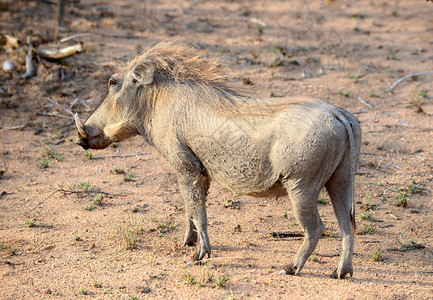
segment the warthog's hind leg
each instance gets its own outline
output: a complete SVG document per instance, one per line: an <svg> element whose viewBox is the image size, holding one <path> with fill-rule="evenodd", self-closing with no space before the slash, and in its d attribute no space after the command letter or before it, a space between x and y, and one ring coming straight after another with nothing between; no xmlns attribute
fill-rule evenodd
<svg viewBox="0 0 433 300"><path fill-rule="evenodd" d="M191 246L195 245L198 239L197 230L195 226L193 221L192 216L188 215L186 217L187 222L186 227L184 238L184 240L182 244L182 246L187 246L185 245Z"/></svg>
<svg viewBox="0 0 433 300"><path fill-rule="evenodd" d="M307 191L306 192L297 190L291 192L288 188L289 195L292 201L294 212L297 219L304 231L305 236L303 242L298 251L291 264L284 266L282 271L279 273L294 275L298 274L302 269L309 256L312 254L317 244L320 237L324 231L325 228L320 218L317 208L317 201L318 193Z"/></svg>
<svg viewBox="0 0 433 300"><path fill-rule="evenodd" d="M207 216L205 203L209 185L209 179L201 174L195 177L182 175L179 176L179 184L185 200L185 212L187 220L187 225L183 245L190 245L196 242L196 250L192 258L193 261L200 261L207 253L209 257L211 253L211 248L207 232Z"/></svg>
<svg viewBox="0 0 433 300"><path fill-rule="evenodd" d="M352 201L352 185L353 185L350 165L351 163L349 155L346 153L342 161L325 186L326 186L329 195L338 221L342 238L342 252L341 259L337 268L331 275L332 278L342 279L348 274L353 275L352 256L354 245L354 229L352 225L351 215Z"/></svg>

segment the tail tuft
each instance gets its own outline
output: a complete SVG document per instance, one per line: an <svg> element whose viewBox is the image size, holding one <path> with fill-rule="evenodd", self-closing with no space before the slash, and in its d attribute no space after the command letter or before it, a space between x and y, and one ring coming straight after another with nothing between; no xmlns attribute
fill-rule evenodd
<svg viewBox="0 0 433 300"><path fill-rule="evenodd" d="M356 223L354 213L355 212L351 211L350 216L351 221L352 225L352 228L355 235L356 235Z"/></svg>

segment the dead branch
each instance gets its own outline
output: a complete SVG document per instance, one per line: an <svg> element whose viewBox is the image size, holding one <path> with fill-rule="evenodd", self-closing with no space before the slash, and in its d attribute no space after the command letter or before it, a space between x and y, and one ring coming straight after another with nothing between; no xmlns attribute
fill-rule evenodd
<svg viewBox="0 0 433 300"><path fill-rule="evenodd" d="M282 232L272 232L271 235L275 238L279 238L296 237L304 237L304 233L302 232L295 232L286 231Z"/></svg>
<svg viewBox="0 0 433 300"><path fill-rule="evenodd" d="M302 240L302 238L300 237L298 238L272 238L266 240L268 241L291 241Z"/></svg>
<svg viewBox="0 0 433 300"><path fill-rule="evenodd" d="M11 36L6 34L6 35L3 36L3 38L5 42L7 48L10 48L15 49L20 47L21 43L17 38Z"/></svg>
<svg viewBox="0 0 433 300"><path fill-rule="evenodd" d="M355 172L355 176L356 175L362 176L372 174L375 172L365 171L359 171Z"/></svg>
<svg viewBox="0 0 433 300"><path fill-rule="evenodd" d="M433 71L427 71L425 72L415 73L404 76L399 79L390 87L390 91L393 92L393 89L399 84L403 81L410 78L426 75L433 74Z"/></svg>
<svg viewBox="0 0 433 300"><path fill-rule="evenodd" d="M356 79L359 79L364 77L370 74L371 74L371 72L367 72L359 75L356 75Z"/></svg>
<svg viewBox="0 0 433 300"><path fill-rule="evenodd" d="M80 53L84 51L83 43L79 42L81 43L61 49L56 50L46 49L39 49L39 56L43 58L56 60L66 58Z"/></svg>
<svg viewBox="0 0 433 300"><path fill-rule="evenodd" d="M26 72L19 78L23 78L26 79L32 77L37 74L36 73L35 68L32 61L33 59L33 47L32 43L31 34L29 34L27 38L27 42L29 46L28 53L26 56Z"/></svg>
<svg viewBox="0 0 433 300"><path fill-rule="evenodd" d="M235 17L237 18L231 17L199 17L198 19L201 21L210 21L208 20L219 22L238 21L240 21L252 23L256 24L262 28L266 28L267 26L267 24L263 21L260 20L256 18L250 17Z"/></svg>
<svg viewBox="0 0 433 300"><path fill-rule="evenodd" d="M93 156L92 160L93 159L97 159L114 158L121 158L137 156L152 154L149 152L147 152L145 153L130 154L124 155L111 155L97 156Z"/></svg>
<svg viewBox="0 0 433 300"><path fill-rule="evenodd" d="M400 218L391 213L388 213L389 216L396 220L400 220Z"/></svg>
<svg viewBox="0 0 433 300"><path fill-rule="evenodd" d="M360 154L365 155L381 156L384 156L382 154L370 152L362 152L361 150Z"/></svg>
<svg viewBox="0 0 433 300"><path fill-rule="evenodd" d="M82 104L85 108L86 110L84 111L89 111L93 110L86 104L89 103L100 102L102 100L98 99L89 99L85 100L80 100L80 104Z"/></svg>
<svg viewBox="0 0 433 300"><path fill-rule="evenodd" d="M363 114L368 113L368 110L360 110L362 111L356 111L352 113L354 114Z"/></svg>
<svg viewBox="0 0 433 300"><path fill-rule="evenodd" d="M62 125L60 125L54 128L56 130L63 128L68 127L76 123L73 121L72 122L66 123Z"/></svg>
<svg viewBox="0 0 433 300"><path fill-rule="evenodd" d="M69 116L62 115L57 112L50 113L48 112L39 112L36 114L40 115L49 116L53 116L60 117L68 119L74 119L74 114L71 110L71 109L76 103L80 101L80 100L78 97L67 109L60 104L56 101L50 98L46 97L45 99L50 102L61 108L62 110L71 115L71 117Z"/></svg>
<svg viewBox="0 0 433 300"><path fill-rule="evenodd" d="M50 116L63 118L71 120L74 120L74 118L69 116L63 115L57 112L37 112L37 115L44 116Z"/></svg>
<svg viewBox="0 0 433 300"><path fill-rule="evenodd" d="M57 190L54 192L60 192L64 194L62 195L67 195L76 194L80 195L85 194L101 194L113 197L118 196L125 196L128 194L115 194L99 190L99 189L78 190L75 190L65 189L59 186Z"/></svg>
<svg viewBox="0 0 433 300"><path fill-rule="evenodd" d="M365 105L371 109L373 109L373 106L369 103L360 97L357 98L359 99L361 103Z"/></svg>
<svg viewBox="0 0 433 300"><path fill-rule="evenodd" d="M98 102L102 100L100 99L88 99L86 100L82 100L80 101L84 104L85 103L89 103Z"/></svg>
<svg viewBox="0 0 433 300"><path fill-rule="evenodd" d="M71 104L65 111L71 114L71 115L75 115L74 114L71 110L75 105L81 101L81 99L79 98L75 99L77 100L73 100L75 101L71 103Z"/></svg>
<svg viewBox="0 0 433 300"><path fill-rule="evenodd" d="M237 259L243 259L243 257L209 257L211 258L206 258L199 261L195 261L191 264L198 265L203 264L209 261L213 261L220 260L228 259L232 260Z"/></svg>
<svg viewBox="0 0 433 300"><path fill-rule="evenodd" d="M325 257L330 257L328 258L337 257L341 255L339 254L325 254L315 253L316 256Z"/></svg>
<svg viewBox="0 0 433 300"><path fill-rule="evenodd" d="M0 169L0 178L7 172L8 168L6 161L4 157L4 153L5 154L3 142L1 142L1 150L0 148L1 153L0 153L2 161L2 165ZM2 191L1 195L4 195ZM1 133L0 136L1 137Z"/></svg>
<svg viewBox="0 0 433 300"><path fill-rule="evenodd" d="M386 250L392 251L396 251L401 252L413 250L420 249L424 249L426 245L422 244L421 244L411 241L406 244L404 244L400 241L398 237L396 237L397 242L399 243L401 247L399 248L389 248Z"/></svg>
<svg viewBox="0 0 433 300"><path fill-rule="evenodd" d="M70 40L74 39L78 37L86 36L90 36L90 33L78 33L80 34L76 34L68 37L63 38L58 41L61 43L63 43Z"/></svg>
<svg viewBox="0 0 433 300"><path fill-rule="evenodd" d="M51 197L57 192L59 191L57 190L56 190L51 193L41 201L35 205L32 209L29 210L29 212L31 212L35 210L37 208L47 200Z"/></svg>
<svg viewBox="0 0 433 300"><path fill-rule="evenodd" d="M8 127L0 127L1 129L10 130L17 130L22 129L28 125L26 124L22 124L24 125L20 125Z"/></svg>
<svg viewBox="0 0 433 300"><path fill-rule="evenodd" d="M250 17L250 18L243 17L242 20L246 22L254 23L262 27L262 28L266 28L267 26L267 25L264 21L258 20L260 19Z"/></svg>
<svg viewBox="0 0 433 300"><path fill-rule="evenodd" d="M66 1L64 0L59 0L58 3L58 15L57 13L58 24L59 28L61 28L65 27L64 17L65 13L65 7Z"/></svg>

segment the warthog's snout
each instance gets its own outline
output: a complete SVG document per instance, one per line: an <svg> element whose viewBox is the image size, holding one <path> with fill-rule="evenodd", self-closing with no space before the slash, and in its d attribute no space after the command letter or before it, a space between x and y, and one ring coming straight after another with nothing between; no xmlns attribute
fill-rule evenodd
<svg viewBox="0 0 433 300"><path fill-rule="evenodd" d="M81 137L80 136L76 142L76 144L80 145L84 150L88 150L90 147L88 143L88 140L84 138Z"/></svg>
<svg viewBox="0 0 433 300"><path fill-rule="evenodd" d="M79 145L84 149L87 150L90 148L88 141L88 136L85 130L84 124L81 121L78 116L78 114L75 114L75 123L78 130L78 140L75 142Z"/></svg>
<svg viewBox="0 0 433 300"><path fill-rule="evenodd" d="M78 140L75 142L86 150L90 149L103 149L107 147L112 143L112 139L108 138L103 130L97 127L98 126L93 126L88 124L84 125L79 118L77 113L75 116L75 122L78 132ZM89 123L89 119L88 121L85 123Z"/></svg>

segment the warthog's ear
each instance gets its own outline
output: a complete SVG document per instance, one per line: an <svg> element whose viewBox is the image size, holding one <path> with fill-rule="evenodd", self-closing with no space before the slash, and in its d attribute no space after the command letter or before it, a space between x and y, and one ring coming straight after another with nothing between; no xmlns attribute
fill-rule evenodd
<svg viewBox="0 0 433 300"><path fill-rule="evenodd" d="M132 73L133 78L143 85L152 83L154 78L154 74L156 67L154 62L149 62L144 61L146 62L141 62L139 63L133 68Z"/></svg>

